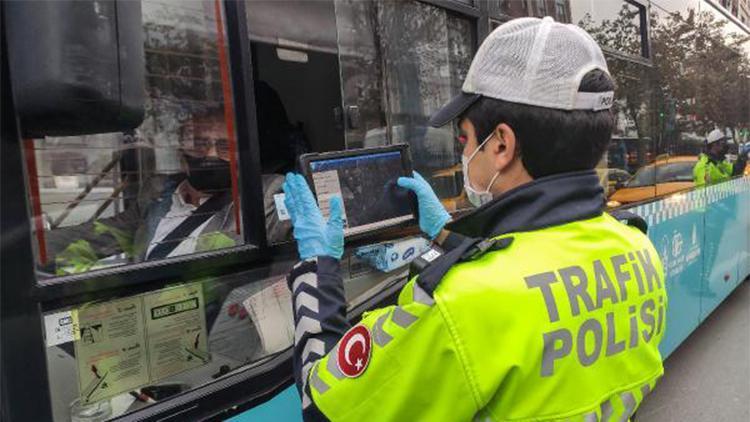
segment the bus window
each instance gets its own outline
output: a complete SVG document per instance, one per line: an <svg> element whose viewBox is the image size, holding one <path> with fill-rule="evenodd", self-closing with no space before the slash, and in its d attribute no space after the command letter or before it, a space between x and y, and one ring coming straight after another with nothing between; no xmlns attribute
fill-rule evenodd
<svg viewBox="0 0 750 422"><path fill-rule="evenodd" d="M242 167L238 161L226 43L220 10L213 1L157 1L143 0L142 10L146 63L146 114L143 124L132 132L26 140L26 156L32 209L35 216L36 248L41 274L48 276L75 274L101 268L166 258L236 246L244 243L242 230L253 230L242 225L237 180ZM280 191L281 176L264 180L266 190ZM276 216L269 212L269 220Z"/></svg>
<svg viewBox="0 0 750 422"><path fill-rule="evenodd" d="M494 12L513 18L531 16L529 9L529 2L525 1L509 0L490 0L489 4L491 9L494 8Z"/></svg>
<svg viewBox="0 0 750 422"><path fill-rule="evenodd" d="M651 199L657 196L657 182L656 178L661 162L657 161L656 151L658 138L655 134L657 129L653 124L653 99L649 94L651 87L651 76L644 66L622 59L609 56L607 59L609 70L616 82L616 99L612 109L615 119L615 125L611 142L605 155L606 167L603 183L610 208Z"/></svg>
<svg viewBox="0 0 750 422"><path fill-rule="evenodd" d="M599 44L604 49L608 49L620 53L633 56L645 55L644 44L644 38L641 23L646 11L646 7L637 3L625 0L599 0L595 2L572 1L570 5L571 21L586 30Z"/></svg>
<svg viewBox="0 0 750 422"><path fill-rule="evenodd" d="M415 169L430 183L449 211L454 211L468 207L463 191L460 143L456 142L457 130L450 126L437 129L427 125L430 116L443 104L459 92L473 54L474 38L470 21L453 15L439 8L418 2L371 2L354 8L341 10L338 22L341 32L347 35L347 40L363 49L371 49L381 53L381 84L384 88L382 105L387 125L380 128L373 127L368 129L362 141L365 146L400 142L409 143ZM360 98L355 97L356 86L344 84L344 89L349 89L348 98L355 107ZM358 25L363 19L374 23L369 27ZM350 75L354 77L366 72L363 67ZM341 55L343 63L351 59L347 56Z"/></svg>
<svg viewBox="0 0 750 422"><path fill-rule="evenodd" d="M410 144L414 167L431 182L450 210L463 208L459 152L453 130L427 128L427 119L438 107L457 93L470 61L474 43L470 21L453 16L441 9L418 2L331 1L303 1L277 2L255 1L248 3L247 11L253 58L258 126L263 174L280 173L295 168L297 157L303 153L357 148L403 142ZM269 241L283 240L269 235Z"/></svg>
<svg viewBox="0 0 750 422"><path fill-rule="evenodd" d="M454 16L443 9L416 1L393 2L325 1L247 1L246 10L253 66L255 105L263 177L297 170L298 157L305 152L319 152L402 143L409 143L415 169L428 179L450 210L459 210L468 204L463 195L459 145L452 128L434 129L426 126L430 115L459 91L469 65L474 47L474 30L470 20ZM359 305L405 277L409 261L427 249L428 244L415 229L386 234L370 245L348 249L342 264L349 306ZM278 233L270 224L266 230L270 244L291 240L289 231ZM292 257L279 257L276 266L292 265Z"/></svg>
<svg viewBox="0 0 750 422"><path fill-rule="evenodd" d="M656 142L653 123L653 99L649 94L651 87L651 76L647 68L631 59L641 59L648 53L641 24L647 10L638 3L627 0L607 0L595 3L576 1L570 1L571 22L585 29L604 49L610 73L616 81L615 100L612 110L615 120L612 140L604 157L597 169L608 200L607 204L610 208L654 198L657 192L655 175L659 169L646 166L654 163Z"/></svg>
<svg viewBox="0 0 750 422"><path fill-rule="evenodd" d="M256 268L218 277L207 277L182 283L168 284L161 288L142 293L118 296L47 311L43 315L49 385L55 422L79 421L94 415L101 421L121 416L248 370L264 375L256 381L265 385L284 381L263 373L270 368L280 365L294 342L294 332L291 295L286 278L293 261L266 268ZM373 272L366 256L351 256L342 262L348 312L352 311L385 287L393 286L406 277L405 269L382 266L383 272ZM369 254L376 248L403 253L404 248L420 248L428 244L425 240L411 240L368 247Z"/></svg>
<svg viewBox="0 0 750 422"><path fill-rule="evenodd" d="M341 110L335 24L332 1L283 1L251 1L246 6L252 57L256 116L262 177L280 187L285 173L297 170L298 157L306 152L340 150L345 148ZM288 222L266 219L269 244L292 240ZM265 190L269 195L265 200L272 200L276 190ZM267 216L274 209L267 209Z"/></svg>
<svg viewBox="0 0 750 422"><path fill-rule="evenodd" d="M742 119L732 120L727 118L733 111L746 108L748 95L742 81L746 79L747 54L737 42L737 38L723 19L698 8L698 2L691 2L673 10L660 7L653 8L650 30L651 66L645 66L622 57L608 56L609 70L617 82L616 99L613 110L616 114L617 123L613 139L608 151L608 206L613 207L652 200L707 184L700 179L709 150L706 145L707 135L717 128L729 138L726 154L712 158L725 170L713 177L713 183L741 175L743 169L733 167L742 138ZM635 24L622 19L594 24L588 28L594 35L603 33L614 34L629 39L626 34L633 29ZM630 174L630 179L624 182L612 178L622 176L622 170ZM707 76L713 79L706 85Z"/></svg>
<svg viewBox="0 0 750 422"><path fill-rule="evenodd" d="M605 192L610 198L610 206L618 206L626 203L637 202L656 196L655 179L655 170L646 166L653 163L655 157L653 129L650 125L650 116L646 111L651 108L651 100L644 88L648 81L648 74L639 66L624 60L608 57L609 69L617 84L615 104L612 109L615 119L615 125L611 142L605 155L605 166L602 173Z"/></svg>
<svg viewBox="0 0 750 422"><path fill-rule="evenodd" d="M90 420L102 421L124 415L230 375L239 368L246 369L260 364L291 347L294 337L291 298L284 274L262 278L250 271L218 278L198 280L144 293L82 304L45 313L47 367L55 422Z"/></svg>
<svg viewBox="0 0 750 422"><path fill-rule="evenodd" d="M650 94L653 77L645 66L636 60L642 60L646 52L641 22L647 10L636 1L624 0L605 0L594 2L575 0L536 0L530 1L496 0L490 2L490 13L494 14L491 24L493 29L505 20L529 16L552 16L556 21L576 24L587 30L603 48L610 72L616 83L616 99L611 111L616 119L612 140L606 153L596 169L608 199L609 208L653 198L657 195L655 176L657 169L643 167L654 162L657 139L654 135L653 108L653 99Z"/></svg>

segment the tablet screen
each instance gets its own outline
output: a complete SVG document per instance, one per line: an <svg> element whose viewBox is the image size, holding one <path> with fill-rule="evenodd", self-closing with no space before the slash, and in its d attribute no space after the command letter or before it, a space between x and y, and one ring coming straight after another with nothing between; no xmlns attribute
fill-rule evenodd
<svg viewBox="0 0 750 422"><path fill-rule="evenodd" d="M329 201L332 196L341 196L343 200L345 225L344 235L357 234L407 221L413 218L409 192L396 184L397 178L405 174L400 151L389 151L362 155L310 161L310 169L314 186L323 217L327 219L329 214Z"/></svg>

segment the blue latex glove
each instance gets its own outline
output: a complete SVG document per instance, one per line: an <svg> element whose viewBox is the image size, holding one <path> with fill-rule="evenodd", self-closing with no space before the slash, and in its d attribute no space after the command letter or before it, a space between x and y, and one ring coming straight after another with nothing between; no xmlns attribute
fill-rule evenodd
<svg viewBox="0 0 750 422"><path fill-rule="evenodd" d="M330 202L330 215L328 221L324 221L323 217L314 197L304 177L298 174L288 173L283 188L285 195L285 202L293 227L293 234L297 242L299 254L302 259L325 256L341 259L344 250L343 213L343 205L340 197L331 197Z"/></svg>
<svg viewBox="0 0 750 422"><path fill-rule="evenodd" d="M411 190L416 194L418 202L419 222L420 229L431 239L435 239L447 223L451 219L450 215L445 209L434 192L431 187L421 175L415 171L412 178L402 177L398 179L397 184L402 187Z"/></svg>

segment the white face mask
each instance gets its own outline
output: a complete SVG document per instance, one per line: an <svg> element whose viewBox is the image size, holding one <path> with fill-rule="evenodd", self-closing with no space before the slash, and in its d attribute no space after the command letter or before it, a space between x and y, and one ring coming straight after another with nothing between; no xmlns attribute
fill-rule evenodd
<svg viewBox="0 0 750 422"><path fill-rule="evenodd" d="M493 195L490 191L490 189L498 177L500 172L496 173L484 191L479 191L473 188L468 174L469 164L484 145L486 143L491 139L494 133L491 133L475 150L468 158L462 154L462 165L464 184L468 199L473 206L479 207L493 200Z"/></svg>

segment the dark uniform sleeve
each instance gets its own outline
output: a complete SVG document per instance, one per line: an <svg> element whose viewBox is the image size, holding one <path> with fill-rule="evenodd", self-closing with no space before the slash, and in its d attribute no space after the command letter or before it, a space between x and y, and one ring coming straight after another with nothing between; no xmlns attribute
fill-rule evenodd
<svg viewBox="0 0 750 422"><path fill-rule="evenodd" d="M295 315L295 338L294 357L295 379L301 394L304 420L469 420L480 410L481 404L460 357L460 349L454 339L447 312L412 279L402 291L397 305L368 312L359 324L350 328L346 321L343 285L336 259L319 258L317 262L306 262L297 266L290 275Z"/></svg>
<svg viewBox="0 0 750 422"><path fill-rule="evenodd" d="M739 176L743 175L747 164L747 153L743 154L739 154L738 157L737 161L734 163L733 168L732 176Z"/></svg>

